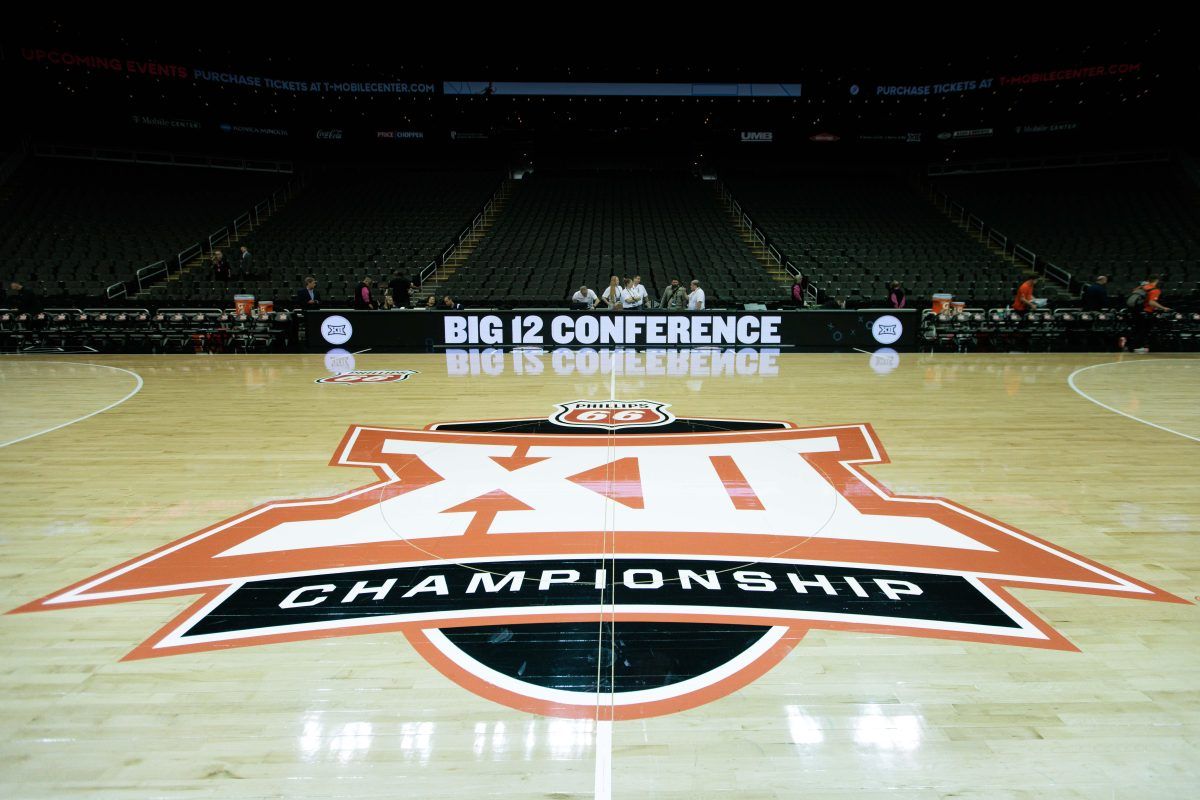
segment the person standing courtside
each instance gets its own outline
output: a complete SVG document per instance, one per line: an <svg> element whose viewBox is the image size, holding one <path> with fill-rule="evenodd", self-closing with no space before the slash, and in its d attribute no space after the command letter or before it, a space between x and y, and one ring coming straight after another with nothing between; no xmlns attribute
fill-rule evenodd
<svg viewBox="0 0 1200 800"><path fill-rule="evenodd" d="M353 307L359 310L375 310L377 306L372 297L371 287L374 280L368 275L357 288L354 300Z"/></svg>
<svg viewBox="0 0 1200 800"><path fill-rule="evenodd" d="M636 275L631 279L624 306L626 310L638 310L646 307L648 300L648 294L646 289L641 283L640 275Z"/></svg>
<svg viewBox="0 0 1200 800"><path fill-rule="evenodd" d="M304 280L304 287L297 292L295 300L297 307L303 309L318 309L320 306L320 298L315 277L311 276L306 276Z"/></svg>
<svg viewBox="0 0 1200 800"><path fill-rule="evenodd" d="M1033 309L1035 304L1034 290L1040 279L1036 274L1022 283L1019 287L1012 304L1012 310L1023 314Z"/></svg>
<svg viewBox="0 0 1200 800"><path fill-rule="evenodd" d="M1148 353L1149 342L1160 313L1172 310L1158 302L1162 292L1159 275L1150 275L1130 296L1127 302L1132 318L1133 328L1131 342L1135 353Z"/></svg>
<svg viewBox="0 0 1200 800"><path fill-rule="evenodd" d="M688 310L704 310L705 306L705 294L703 289L701 288L698 280L692 280L690 284L691 290L688 295Z"/></svg>
<svg viewBox="0 0 1200 800"><path fill-rule="evenodd" d="M672 279L671 283L667 286L662 295L660 303L662 308L679 310L686 307L687 299L687 291L680 283L679 279Z"/></svg>
<svg viewBox="0 0 1200 800"><path fill-rule="evenodd" d="M615 310L623 307L625 296L625 290L620 284L620 280L618 276L614 275L610 278L610 283L603 293L602 298L609 308L609 310Z"/></svg>
<svg viewBox="0 0 1200 800"><path fill-rule="evenodd" d="M400 276L396 276L390 281L389 288L392 300L392 304L394 308L407 309L411 304L411 288L412 284L408 277Z"/></svg>

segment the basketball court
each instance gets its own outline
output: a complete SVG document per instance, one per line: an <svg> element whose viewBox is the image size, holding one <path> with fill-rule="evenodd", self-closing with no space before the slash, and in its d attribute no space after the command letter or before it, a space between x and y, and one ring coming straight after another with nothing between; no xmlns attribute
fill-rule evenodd
<svg viewBox="0 0 1200 800"><path fill-rule="evenodd" d="M0 496L4 508L0 638L0 748L5 796L26 798L341 797L889 797L1188 797L1200 778L1198 563L1200 359L1165 355L1057 354L793 354L748 350L527 350L404 354L237 356L21 356L0 360Z"/></svg>

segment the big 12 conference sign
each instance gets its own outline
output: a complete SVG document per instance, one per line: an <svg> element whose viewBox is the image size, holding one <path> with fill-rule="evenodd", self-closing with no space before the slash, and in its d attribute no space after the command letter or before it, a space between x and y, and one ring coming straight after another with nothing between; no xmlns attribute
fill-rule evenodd
<svg viewBox="0 0 1200 800"><path fill-rule="evenodd" d="M180 595L201 595L197 602L126 657L145 658L322 637L400 631L435 668L473 693L513 707L551 716L592 717L601 702L620 720L675 712L721 698L765 673L816 627L1072 650L1070 642L1008 594L1009 585L1177 602L1183 600L945 499L895 496L863 470L888 459L867 423L801 428L787 422L676 418L662 402L581 400L560 404L548 418L434 424L423 430L350 426L330 464L374 471L376 481L338 496L280 501L261 505L17 609L26 612Z"/></svg>

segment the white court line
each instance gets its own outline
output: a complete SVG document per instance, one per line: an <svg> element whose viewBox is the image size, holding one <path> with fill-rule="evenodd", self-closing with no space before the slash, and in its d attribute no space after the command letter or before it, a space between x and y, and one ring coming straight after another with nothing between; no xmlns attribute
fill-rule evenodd
<svg viewBox="0 0 1200 800"><path fill-rule="evenodd" d="M20 363L39 363L62 364L93 367L109 369L127 373L136 379L137 384L131 392L119 400L103 408L59 425L22 437L0 443L1 448L47 434L68 426L88 419L120 405L134 396L141 390L144 384L143 379L137 373L121 368L103 365L80 362L46 361L24 361Z"/></svg>
<svg viewBox="0 0 1200 800"><path fill-rule="evenodd" d="M858 348L851 348L857 352L864 354L870 355L874 355L874 353Z"/></svg>
<svg viewBox="0 0 1200 800"><path fill-rule="evenodd" d="M361 354L366 353L371 351L371 348L367 348L350 354L354 356Z"/></svg>
<svg viewBox="0 0 1200 800"><path fill-rule="evenodd" d="M1076 375L1095 368L1120 364L1158 362L1179 363L1200 362L1200 359L1146 359L1147 360L1105 362L1077 369L1068 376L1068 383L1071 389L1085 399L1107 410L1149 426L1193 441L1200 442L1200 437L1194 436L1162 426L1112 407L1090 396L1078 388L1075 383Z"/></svg>
<svg viewBox="0 0 1200 800"><path fill-rule="evenodd" d="M613 724L612 720L598 720L596 731L596 760L594 790L594 797L598 800L610 800L612 795L611 776L612 740Z"/></svg>
<svg viewBox="0 0 1200 800"><path fill-rule="evenodd" d="M612 551L610 581L608 588L612 613L610 625L610 678L608 719L602 719L604 707L600 701L600 672L603 662L601 655L604 642L604 600L602 592L601 599L597 662L597 694L595 756L594 796L596 800L612 800L612 783L613 695L615 691L615 614L616 610L615 593L616 584L615 567L616 538L615 533L615 504L610 498L606 506L606 518L609 508L614 515L611 533ZM610 399L615 402L617 362L614 357L610 374ZM610 453L615 459L616 439L616 430L608 432ZM606 523L605 541L607 545L609 530ZM606 548L605 557L609 555Z"/></svg>

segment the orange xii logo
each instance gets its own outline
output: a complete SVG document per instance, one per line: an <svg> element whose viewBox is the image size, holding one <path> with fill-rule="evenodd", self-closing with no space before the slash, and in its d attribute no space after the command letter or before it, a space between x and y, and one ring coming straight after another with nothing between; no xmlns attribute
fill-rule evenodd
<svg viewBox="0 0 1200 800"><path fill-rule="evenodd" d="M811 628L858 630L1068 650L1074 646L1012 597L1005 587L1019 586L1177 602L1181 599L944 499L894 496L862 470L887 459L869 424L800 428L786 422L676 418L660 402L564 403L549 418L439 424L420 430L352 426L330 464L373 469L377 481L339 496L269 502L17 609L26 612L175 595L202 595L195 604L127 656L143 658L328 636L399 630L431 664L465 688L497 702L550 716L591 717L601 693L619 719L670 713L710 702L748 684L781 660Z"/></svg>

